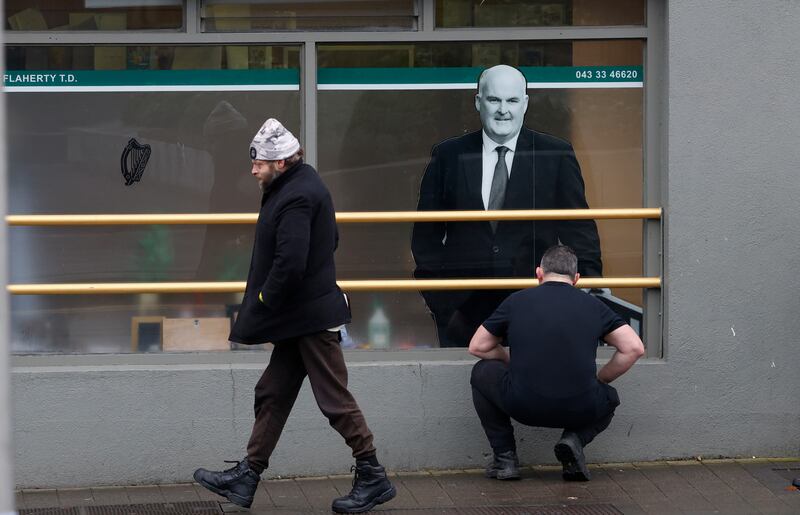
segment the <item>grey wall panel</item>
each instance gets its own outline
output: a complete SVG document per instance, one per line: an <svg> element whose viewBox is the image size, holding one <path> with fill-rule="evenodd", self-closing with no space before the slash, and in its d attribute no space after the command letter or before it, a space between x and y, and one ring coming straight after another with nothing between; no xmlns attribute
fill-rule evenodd
<svg viewBox="0 0 800 515"><path fill-rule="evenodd" d="M800 261L800 239L795 206L800 189L796 163L800 162L800 108L795 98L800 71L791 65L799 39L800 3L775 0L761 3L672 1L668 8L667 160L668 234L666 243L667 311L665 342L669 356L667 381L672 394L666 399L678 422L665 427L686 432L683 445L704 454L740 455L782 452L797 455L800 403L795 395L800 387L800 355L797 351L800 327L797 266ZM681 427L694 419L692 428Z"/></svg>
<svg viewBox="0 0 800 515"><path fill-rule="evenodd" d="M252 390L261 372L260 365L175 365L171 366L136 366L17 368L13 374L17 485L21 487L58 487L117 484L140 484L191 481L191 473L199 466L223 466L222 460L242 458L252 422ZM796 443L800 437L796 399L788 390L784 393L766 390L759 394L737 386L737 375L705 374L708 379L675 372L673 363L645 362L617 382L623 403L611 427L586 450L592 463L702 456L779 456L797 454ZM375 435L380 459L392 470L481 467L490 451L471 405L469 386L470 362L360 363L351 366L350 384ZM349 449L321 415L306 383L266 473L268 477L346 473L352 462ZM555 463L551 450L559 431L518 427L519 450L524 463ZM776 370L769 381L797 386L796 376Z"/></svg>

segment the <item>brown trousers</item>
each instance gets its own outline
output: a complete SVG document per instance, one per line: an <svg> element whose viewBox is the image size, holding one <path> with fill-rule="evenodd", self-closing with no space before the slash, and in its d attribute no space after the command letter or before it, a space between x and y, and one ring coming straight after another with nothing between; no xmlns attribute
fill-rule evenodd
<svg viewBox="0 0 800 515"><path fill-rule="evenodd" d="M248 461L257 468L267 468L269 459L276 445L305 378L308 375L315 400L332 427L341 434L357 459L375 454L372 434L367 425L360 409L347 387L348 374L340 344L339 332L323 331L275 343L269 364L255 388L255 422L247 449Z"/></svg>

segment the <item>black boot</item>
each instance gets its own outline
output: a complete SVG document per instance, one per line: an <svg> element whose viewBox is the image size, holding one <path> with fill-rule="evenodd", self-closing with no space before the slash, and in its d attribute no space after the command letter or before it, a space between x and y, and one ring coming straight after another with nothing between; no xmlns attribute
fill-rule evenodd
<svg viewBox="0 0 800 515"><path fill-rule="evenodd" d="M583 451L583 445L578 437L575 433L565 433L554 448L554 452L557 458L562 464L562 478L566 481L590 481L590 474L586 464L585 457Z"/></svg>
<svg viewBox="0 0 800 515"><path fill-rule="evenodd" d="M195 470L194 479L205 488L228 499L237 505L247 508L251 506L261 476L251 469L246 458L238 462L232 461L226 461L226 463L237 463L234 467L220 472L207 470L202 468Z"/></svg>
<svg viewBox="0 0 800 515"><path fill-rule="evenodd" d="M485 473L486 477L501 480L520 479L519 461L515 451L511 450L494 454L492 463L487 467Z"/></svg>
<svg viewBox="0 0 800 515"><path fill-rule="evenodd" d="M332 504L332 510L337 513L362 513L370 510L375 506L386 502L395 497L397 491L387 477L384 467L380 466L372 466L367 460L357 460L355 466L350 469L355 472L351 492L346 496L335 499Z"/></svg>

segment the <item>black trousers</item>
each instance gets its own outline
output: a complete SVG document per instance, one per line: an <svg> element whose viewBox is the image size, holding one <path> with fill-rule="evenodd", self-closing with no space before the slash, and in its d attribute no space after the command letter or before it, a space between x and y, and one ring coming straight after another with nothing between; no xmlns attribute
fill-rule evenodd
<svg viewBox="0 0 800 515"><path fill-rule="evenodd" d="M436 327L440 347L467 347L472 337L478 328L514 290L479 290L463 292L461 291L425 292L425 298Z"/></svg>
<svg viewBox="0 0 800 515"><path fill-rule="evenodd" d="M496 453L517 450L511 418L526 425L563 428L565 433L575 433L584 446L591 442L597 435L607 428L613 417L615 408L619 405L619 398L615 389L609 385L598 383L596 391L579 399L557 400L539 398L532 396L523 403L514 402L510 389L508 365L500 360L480 360L472 369L471 382L474 405L492 449Z"/></svg>
<svg viewBox="0 0 800 515"><path fill-rule="evenodd" d="M247 449L248 461L258 473L267 467L269 459L277 443L304 380L308 376L315 400L332 427L343 436L356 459L374 455L373 436L367 425L360 409L347 387L348 374L340 344L340 332L321 331L315 333L275 343L268 366L256 386L254 407L255 421Z"/></svg>

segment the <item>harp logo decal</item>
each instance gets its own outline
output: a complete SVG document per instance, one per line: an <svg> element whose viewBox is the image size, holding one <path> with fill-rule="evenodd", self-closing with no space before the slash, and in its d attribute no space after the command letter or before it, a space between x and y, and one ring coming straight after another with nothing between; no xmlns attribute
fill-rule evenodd
<svg viewBox="0 0 800 515"><path fill-rule="evenodd" d="M140 144L135 138L131 138L122 153L121 158L121 172L125 180L125 185L129 186L136 182L140 182L151 153L151 146L147 144Z"/></svg>

